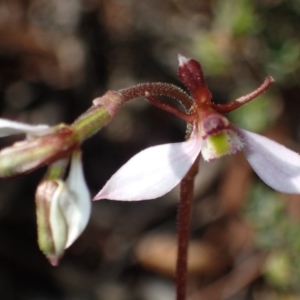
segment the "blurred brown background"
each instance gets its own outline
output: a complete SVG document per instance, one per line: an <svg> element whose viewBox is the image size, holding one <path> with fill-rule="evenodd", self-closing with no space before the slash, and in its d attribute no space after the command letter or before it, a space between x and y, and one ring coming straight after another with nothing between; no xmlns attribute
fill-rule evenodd
<svg viewBox="0 0 300 300"><path fill-rule="evenodd" d="M53 125L60 122L70 123L91 105L92 99L111 89L116 90L144 82L163 81L181 85L177 78L177 53L194 58L201 62L216 103L223 103L249 92L260 84L267 75L273 76L276 82L267 93L230 116L231 120L248 129L265 134L297 151L300 150L299 86L300 64L300 2L296 0L213 0L151 0L0 0L0 117L31 123L45 123ZM120 300L174 300L174 286L172 277L176 247L176 213L178 196L177 189L159 200L131 203L101 201L93 204L93 213L88 227L75 244L68 249L59 266L53 269L38 249L36 239L34 191L45 170L39 170L31 174L14 179L0 181L0 299L33 300L37 299ZM241 153L231 157L225 157L213 163L202 163L196 185L190 257L189 299L278 299L283 300L300 299L300 197L278 194L264 185L251 170ZM152 145L184 140L185 124L173 116L157 109L141 98L126 104L111 124L84 144L84 165L86 178L93 196L111 175L127 160L140 150ZM2 147L14 141L14 137L1 140Z"/></svg>

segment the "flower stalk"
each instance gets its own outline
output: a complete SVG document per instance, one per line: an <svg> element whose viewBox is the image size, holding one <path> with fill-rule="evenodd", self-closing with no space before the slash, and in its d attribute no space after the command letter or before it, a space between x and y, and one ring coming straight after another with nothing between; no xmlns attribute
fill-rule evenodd
<svg viewBox="0 0 300 300"><path fill-rule="evenodd" d="M113 118L117 112L120 108L124 101L122 94L117 92L111 91L107 91L102 97L96 98L93 102L93 106L80 116L72 125L72 127L77 137L77 142L81 143L85 140L93 135L103 127L107 125Z"/></svg>
<svg viewBox="0 0 300 300"><path fill-rule="evenodd" d="M191 218L192 212L193 202L194 180L198 172L199 166L199 161L200 155L193 164L190 169L182 180L180 184L180 200L178 210L177 228L178 242L177 256L176 271L176 290L177 300L185 300L186 298L187 287L188 273L188 248L190 237Z"/></svg>

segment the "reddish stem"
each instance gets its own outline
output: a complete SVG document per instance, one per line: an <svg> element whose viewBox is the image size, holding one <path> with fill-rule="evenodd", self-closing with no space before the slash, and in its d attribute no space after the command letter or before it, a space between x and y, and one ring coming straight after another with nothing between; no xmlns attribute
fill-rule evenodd
<svg viewBox="0 0 300 300"><path fill-rule="evenodd" d="M180 102L183 106L186 111L189 111L192 106L194 102L188 94L178 87L172 84L156 82L157 83L149 83L139 84L135 86L117 91L121 93L125 101L140 97L144 97L146 92L152 95L162 95L170 97Z"/></svg>
<svg viewBox="0 0 300 300"><path fill-rule="evenodd" d="M232 102L225 104L213 104L210 106L214 108L214 109L220 113L227 113L232 111L236 109L255 98L267 90L274 81L274 79L270 76L268 76L265 80L261 86L251 93L248 94L237 99Z"/></svg>
<svg viewBox="0 0 300 300"><path fill-rule="evenodd" d="M173 114L178 117L184 120L189 123L193 122L196 118L197 114L196 113L188 114L181 111L176 108L170 106L166 104L161 102L153 96L147 92L146 91L145 96L147 99L149 101L157 107L168 112Z"/></svg>
<svg viewBox="0 0 300 300"><path fill-rule="evenodd" d="M187 283L188 273L188 266L187 262L188 258L188 248L190 236L190 230L192 207L193 200L194 180L195 177L198 172L199 159L199 155L190 169L181 182L180 187L180 200L178 212L178 223L177 227L178 235L178 250L177 254L176 277L176 288L177 300L185 300L186 298Z"/></svg>

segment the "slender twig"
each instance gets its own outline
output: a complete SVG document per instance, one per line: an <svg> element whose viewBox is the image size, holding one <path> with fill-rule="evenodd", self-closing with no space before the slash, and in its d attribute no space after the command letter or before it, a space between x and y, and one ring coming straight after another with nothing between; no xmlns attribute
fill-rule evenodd
<svg viewBox="0 0 300 300"><path fill-rule="evenodd" d="M198 157L186 175L181 182L180 187L180 200L178 212L178 223L177 227L178 235L178 250L177 254L176 277L176 284L177 300L185 300L186 298L187 283L188 271L187 258L188 260L188 247L190 236L190 228L192 208L193 197L194 183L194 179L197 173L198 173L199 157Z"/></svg>

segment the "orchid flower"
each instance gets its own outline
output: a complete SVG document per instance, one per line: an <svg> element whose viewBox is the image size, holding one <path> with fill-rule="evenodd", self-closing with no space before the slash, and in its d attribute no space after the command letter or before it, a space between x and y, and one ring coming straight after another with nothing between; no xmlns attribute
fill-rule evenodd
<svg viewBox="0 0 300 300"><path fill-rule="evenodd" d="M52 265L57 265L65 250L78 238L85 228L89 220L91 212L91 198L84 178L81 157L80 144L86 139L110 122L113 117L123 103L122 95L116 92L109 91L104 95L94 100L91 108L83 114L71 125L62 124L52 127L45 125L30 125L23 123L0 119L0 137L23 133L26 134L26 138L0 151L0 177L5 178L19 175L30 172L44 165L49 165L48 170L37 188L35 197L36 203L38 242L40 248ZM67 167L70 160L70 169L66 180L63 179Z"/></svg>
<svg viewBox="0 0 300 300"><path fill-rule="evenodd" d="M73 150L78 144L73 137L74 133L68 125L60 125L52 128L46 125L30 125L3 119L0 119L0 134L2 137L14 134L24 133L28 136L24 141L18 142L11 146L0 151L0 172L3 177L12 176L32 170L46 163L50 163L46 176L38 186L36 193L37 216L38 232L38 240L40 248L48 258L52 265L57 265L59 260L65 249L69 247L79 236L85 228L89 220L91 209L91 201L89 192L86 183L85 183L79 150ZM72 154L69 175L65 181L62 179L69 160L66 154L70 150ZM55 158L66 155L66 157L61 159L55 160Z"/></svg>
<svg viewBox="0 0 300 300"><path fill-rule="evenodd" d="M191 129L188 138L185 142L160 145L148 148L137 154L117 171L94 198L94 200L104 199L128 201L153 199L164 195L176 186L184 177L201 152L205 161L212 161L226 154L233 154L241 150L253 169L264 182L275 190L280 192L293 194L300 193L300 156L287 148L263 136L243 129L229 122L223 114L231 111L250 101L266 90L273 81L273 77L267 77L262 85L255 91L228 104L215 104L211 101L212 96L205 83L200 64L196 61L179 55L179 77L190 93L194 104L189 115L161 103L150 94L146 92L146 98L157 106L170 112L182 118L188 122Z"/></svg>

